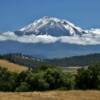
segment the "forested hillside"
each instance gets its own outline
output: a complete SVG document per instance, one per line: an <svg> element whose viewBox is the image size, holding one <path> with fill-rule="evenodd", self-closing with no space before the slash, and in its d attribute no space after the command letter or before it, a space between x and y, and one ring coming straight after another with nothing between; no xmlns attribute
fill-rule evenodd
<svg viewBox="0 0 100 100"><path fill-rule="evenodd" d="M82 67L87 66L94 63L99 63L100 61L100 54L92 54L88 55L76 56L63 58L57 59L45 59L33 57L28 55L18 54L4 54L6 55L1 55L0 58L3 59L9 60L11 62L18 64L27 66L32 68L40 66L46 64L46 65L50 65L64 67L69 67L80 66L84 66Z"/></svg>

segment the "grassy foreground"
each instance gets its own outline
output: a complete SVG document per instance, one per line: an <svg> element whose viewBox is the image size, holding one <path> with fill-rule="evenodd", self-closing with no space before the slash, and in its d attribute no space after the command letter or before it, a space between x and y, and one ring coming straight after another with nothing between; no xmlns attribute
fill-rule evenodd
<svg viewBox="0 0 100 100"><path fill-rule="evenodd" d="M94 91L55 91L41 92L32 92L28 93L30 92L26 93L21 92L19 93L2 93L1 91L0 96L0 100L100 100L100 91L96 91L92 90Z"/></svg>

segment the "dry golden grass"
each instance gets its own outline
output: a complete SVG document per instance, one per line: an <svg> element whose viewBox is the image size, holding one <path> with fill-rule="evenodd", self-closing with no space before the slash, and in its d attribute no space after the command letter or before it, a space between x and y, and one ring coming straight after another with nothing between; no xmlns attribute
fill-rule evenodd
<svg viewBox="0 0 100 100"><path fill-rule="evenodd" d="M0 100L100 100L100 91L50 91L48 92L37 92L23 93L0 93Z"/></svg>
<svg viewBox="0 0 100 100"><path fill-rule="evenodd" d="M28 68L24 66L12 63L6 60L0 60L0 67L6 68L10 71L17 72L21 72L27 70Z"/></svg>

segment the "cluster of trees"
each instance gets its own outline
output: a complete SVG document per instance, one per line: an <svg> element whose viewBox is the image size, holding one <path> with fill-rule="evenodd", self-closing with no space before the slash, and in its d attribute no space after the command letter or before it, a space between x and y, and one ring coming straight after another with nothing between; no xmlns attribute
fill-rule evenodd
<svg viewBox="0 0 100 100"><path fill-rule="evenodd" d="M74 89L100 89L100 66L98 63L97 65L93 65L88 67L89 68L83 69L78 70L77 74L70 73L66 73L68 72L62 70L59 68L48 66L45 65L34 69L30 69L27 71L19 73L10 72L6 69L4 68L0 68L0 91L14 91L18 92L25 91L23 92L32 91L41 91L57 89L67 89L65 90Z"/></svg>
<svg viewBox="0 0 100 100"><path fill-rule="evenodd" d="M82 89L99 89L100 91L100 64L93 64L95 65L90 65L87 69L83 69L83 68L79 70L76 76L76 84L77 82L76 86L77 88Z"/></svg>
<svg viewBox="0 0 100 100"><path fill-rule="evenodd" d="M23 92L28 91L42 91L46 90L59 89L63 88L70 89L74 88L74 79L73 75L65 73L59 68L43 65L43 66L35 68L36 69L30 69L26 71L19 73L11 72L4 68L0 68L0 91L18 91L16 92L25 91Z"/></svg>

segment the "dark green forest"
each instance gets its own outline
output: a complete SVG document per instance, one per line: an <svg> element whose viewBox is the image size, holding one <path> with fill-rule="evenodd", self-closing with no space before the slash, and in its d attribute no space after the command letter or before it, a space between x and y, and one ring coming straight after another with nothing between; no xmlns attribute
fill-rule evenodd
<svg viewBox="0 0 100 100"><path fill-rule="evenodd" d="M0 91L7 92L11 92L9 91L16 92L20 92L37 91L55 90L63 90L80 89L84 89L82 90L91 89L100 89L100 64L93 64L95 65L91 65L87 68L82 68L78 70L76 74L70 73L67 72L62 69L57 67L51 66L46 65L32 69L27 69L29 70L19 73L11 72L4 68L0 68Z"/></svg>

